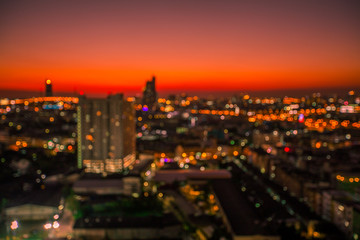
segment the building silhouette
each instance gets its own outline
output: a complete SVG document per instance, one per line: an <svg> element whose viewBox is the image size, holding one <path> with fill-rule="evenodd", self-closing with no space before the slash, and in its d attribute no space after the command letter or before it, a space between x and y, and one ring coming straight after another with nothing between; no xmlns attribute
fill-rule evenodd
<svg viewBox="0 0 360 240"><path fill-rule="evenodd" d="M45 96L48 97L53 96L52 87L52 81L49 79L48 78L45 82Z"/></svg>
<svg viewBox="0 0 360 240"><path fill-rule="evenodd" d="M152 78L152 79L146 82L146 85L143 91L143 95L142 104L147 106L149 109L153 109L157 100L157 95L155 82L156 80L154 75Z"/></svg>
<svg viewBox="0 0 360 240"><path fill-rule="evenodd" d="M85 167L85 172L100 173L104 174L111 173L117 173L121 172L135 161L135 140L136 135L135 128L135 112L133 104L124 100L122 94L110 95L106 98L102 99L89 99L84 96L80 96L77 116L78 126L78 168Z"/></svg>

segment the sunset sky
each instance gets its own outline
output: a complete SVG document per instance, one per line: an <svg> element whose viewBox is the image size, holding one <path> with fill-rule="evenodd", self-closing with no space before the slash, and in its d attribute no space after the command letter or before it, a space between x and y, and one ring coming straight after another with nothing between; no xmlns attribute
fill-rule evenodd
<svg viewBox="0 0 360 240"><path fill-rule="evenodd" d="M140 92L148 79L154 74L157 78L157 88L164 92L180 91L255 90L330 88L360 88L360 0L340 0L292 1L286 0L182 1L95 1L91 0L61 1L16 0L18 1L0 1L0 90L40 90L44 88L44 82L48 77L54 81L54 91L83 91L88 94L114 92Z"/></svg>

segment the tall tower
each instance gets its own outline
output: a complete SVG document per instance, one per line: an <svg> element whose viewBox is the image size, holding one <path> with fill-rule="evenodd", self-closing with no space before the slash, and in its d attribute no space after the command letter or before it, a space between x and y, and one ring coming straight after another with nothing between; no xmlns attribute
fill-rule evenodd
<svg viewBox="0 0 360 240"><path fill-rule="evenodd" d="M135 161L135 139L136 135L135 128L135 111L132 104L124 100L122 94L110 95L105 99L88 99L84 96L80 96L78 110L78 168L85 167L85 172L102 173L116 173L121 172Z"/></svg>
<svg viewBox="0 0 360 240"><path fill-rule="evenodd" d="M152 80L146 82L146 84L145 88L143 92L143 102L142 100L143 105L147 105L149 109L153 108L157 100L156 86L155 84L156 80L154 75L152 78Z"/></svg>
<svg viewBox="0 0 360 240"><path fill-rule="evenodd" d="M49 79L48 78L45 82L45 96L48 97L53 96L52 89L52 81Z"/></svg>

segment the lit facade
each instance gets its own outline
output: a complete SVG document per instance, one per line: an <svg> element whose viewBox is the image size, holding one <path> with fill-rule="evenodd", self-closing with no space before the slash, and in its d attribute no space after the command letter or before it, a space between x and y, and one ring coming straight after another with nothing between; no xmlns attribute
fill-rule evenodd
<svg viewBox="0 0 360 240"><path fill-rule="evenodd" d="M121 172L135 161L135 111L132 104L124 100L122 94L109 95L107 99L88 99L82 96L79 100L78 113L78 168L84 167L86 172L101 173L116 173Z"/></svg>

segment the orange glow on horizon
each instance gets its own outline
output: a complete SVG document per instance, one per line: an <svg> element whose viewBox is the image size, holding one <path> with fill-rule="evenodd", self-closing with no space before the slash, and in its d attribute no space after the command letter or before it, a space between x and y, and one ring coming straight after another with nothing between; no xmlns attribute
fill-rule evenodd
<svg viewBox="0 0 360 240"><path fill-rule="evenodd" d="M341 77L340 75L324 76L320 76L315 77L296 74L292 76L277 75L272 75L264 76L260 74L255 75L242 76L238 74L220 74L207 76L212 74L205 72L204 73L190 74L167 73L163 75L161 74L157 75L157 90L162 91L171 91L175 90L188 91L220 91L239 90L237 91L258 90L307 89L316 88L332 88L349 86L349 88L360 86L359 82L356 81L356 76ZM54 90L56 92L68 92L81 91L85 93L134 92L141 92L145 85L145 81L150 78L151 74L139 74L134 72L134 74L114 75L108 75L105 73L101 76L89 76L88 79L80 74L80 76L71 71L68 76L64 72L54 77L56 84ZM33 78L27 77L16 78L16 81L2 81L0 84L0 89L32 90L37 91L42 88L41 82L39 74L35 73ZM45 82L51 84L50 79Z"/></svg>

